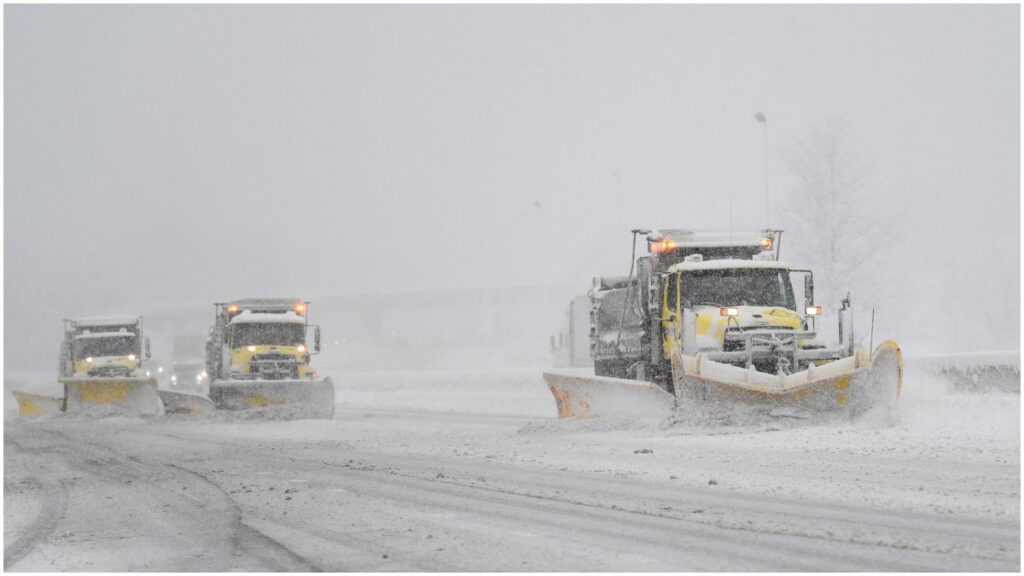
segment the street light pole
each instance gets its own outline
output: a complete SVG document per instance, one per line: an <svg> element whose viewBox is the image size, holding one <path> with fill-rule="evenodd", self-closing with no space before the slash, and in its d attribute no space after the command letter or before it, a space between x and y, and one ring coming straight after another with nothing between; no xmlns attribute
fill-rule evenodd
<svg viewBox="0 0 1024 576"><path fill-rule="evenodd" d="M767 118L763 113L757 112L754 117L757 122L761 123L763 127L764 157L764 185L765 191L766 213L765 227L770 229L770 197L768 171L768 150L767 127Z"/></svg>

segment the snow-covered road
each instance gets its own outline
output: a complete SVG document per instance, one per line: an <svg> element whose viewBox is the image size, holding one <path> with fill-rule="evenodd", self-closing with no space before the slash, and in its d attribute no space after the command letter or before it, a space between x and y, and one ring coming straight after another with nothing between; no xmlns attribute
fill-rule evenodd
<svg viewBox="0 0 1024 576"><path fill-rule="evenodd" d="M1018 571L1020 562L1020 404L1018 395L952 396L907 386L897 427L854 425L700 429L650 424L558 421L538 372L524 371L486 374L370 374L337 376L339 409L334 421L268 422L171 419L86 421L62 417L48 422L5 420L4 567L10 570L557 570L969 570Z"/></svg>

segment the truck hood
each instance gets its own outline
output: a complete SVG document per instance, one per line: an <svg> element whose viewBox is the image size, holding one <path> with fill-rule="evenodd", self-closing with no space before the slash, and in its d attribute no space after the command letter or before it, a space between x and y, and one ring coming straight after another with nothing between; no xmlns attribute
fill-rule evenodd
<svg viewBox="0 0 1024 576"><path fill-rule="evenodd" d="M76 375L85 375L98 369L113 368L123 368L133 370L139 367L140 363L138 359L133 360L127 355L119 355L117 356L102 356L94 357L91 363L87 362L83 359L75 362L75 371Z"/></svg>
<svg viewBox="0 0 1024 576"><path fill-rule="evenodd" d="M804 318L796 312L785 308L774 306L735 306L738 310L738 315L730 317L722 316L720 312L720 307L714 306L696 306L693 311L696 315L695 328L698 349L705 350L722 350L726 328L735 327L745 329L768 328L787 328L793 330L799 330L803 328Z"/></svg>

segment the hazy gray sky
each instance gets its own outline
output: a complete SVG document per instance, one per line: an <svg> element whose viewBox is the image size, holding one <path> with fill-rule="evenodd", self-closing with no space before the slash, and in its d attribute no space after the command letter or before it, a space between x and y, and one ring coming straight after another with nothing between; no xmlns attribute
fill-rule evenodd
<svg viewBox="0 0 1024 576"><path fill-rule="evenodd" d="M905 213L906 232L892 250L905 265L899 281L909 285L918 272L991 277L1019 303L1020 101L1019 7L1015 6L652 6L646 7L360 6L7 6L5 10L5 354L10 364L33 348L31 334L45 324L47 358L55 353L60 317L181 301L207 302L251 295L316 295L513 284L578 284L584 292L593 275L628 272L630 226L727 228L731 193L736 227L763 225L763 140L755 111L769 117L770 184L775 198L785 194L787 176L782 153L817 122L845 115L857 146L873 161L871 194ZM945 248L947 238L971 239Z"/></svg>

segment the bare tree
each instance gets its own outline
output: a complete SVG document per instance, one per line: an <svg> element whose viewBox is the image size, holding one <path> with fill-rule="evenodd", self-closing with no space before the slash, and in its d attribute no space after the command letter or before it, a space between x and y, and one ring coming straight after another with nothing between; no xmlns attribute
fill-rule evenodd
<svg viewBox="0 0 1024 576"><path fill-rule="evenodd" d="M881 249L894 238L893 213L878 206L868 194L870 164L850 148L848 122L840 118L815 127L789 151L785 158L795 180L785 200L784 218L793 259L815 270L817 301L834 306L849 290L853 290L862 304L883 298L886 292L880 279L885 251Z"/></svg>

